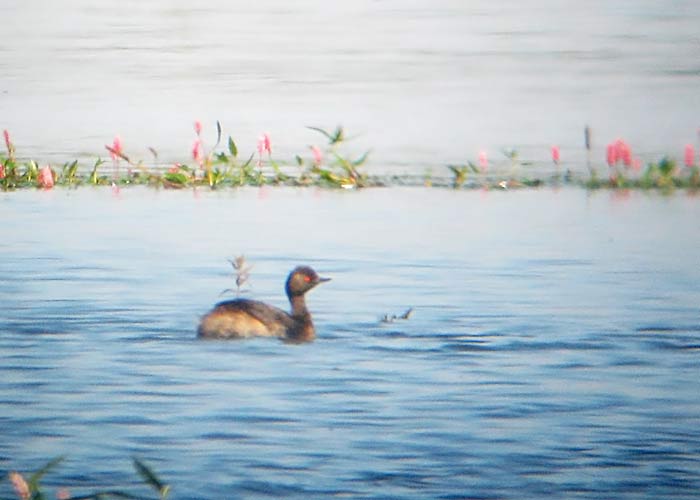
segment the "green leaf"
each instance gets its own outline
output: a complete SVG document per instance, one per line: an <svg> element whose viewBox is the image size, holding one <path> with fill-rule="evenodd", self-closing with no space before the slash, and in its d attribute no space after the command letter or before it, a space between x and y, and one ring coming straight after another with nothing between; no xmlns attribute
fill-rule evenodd
<svg viewBox="0 0 700 500"><path fill-rule="evenodd" d="M230 136L229 135L228 142L228 148L231 154L234 158L236 158L238 154L238 150L236 145L232 137Z"/></svg>
<svg viewBox="0 0 700 500"><path fill-rule="evenodd" d="M322 134L331 141L332 144L333 137L330 133L318 127L310 126L306 126L306 128L316 131Z"/></svg>
<svg viewBox="0 0 700 500"><path fill-rule="evenodd" d="M142 478L146 483L150 485L163 496L166 494L169 488L167 485L160 481L156 474L153 472L154 471L141 461L134 457L133 462L134 466L137 472Z"/></svg>
<svg viewBox="0 0 700 500"><path fill-rule="evenodd" d="M222 128L220 123L217 119L216 125L217 127L217 138L214 148L215 150L217 146L218 146L221 140L222 132Z"/></svg>
<svg viewBox="0 0 700 500"><path fill-rule="evenodd" d="M300 157L302 156L296 155L295 158L296 161L298 166L301 167L303 166L304 162L304 160Z"/></svg>
<svg viewBox="0 0 700 500"><path fill-rule="evenodd" d="M336 129L330 144L335 144L343 141L344 139L344 132L342 126L338 125Z"/></svg>
<svg viewBox="0 0 700 500"><path fill-rule="evenodd" d="M64 456L60 456L51 460L47 463L40 469L29 477L28 483L32 491L38 491L38 485L40 481L44 475L63 461L65 457Z"/></svg>
<svg viewBox="0 0 700 500"><path fill-rule="evenodd" d="M351 163L355 166L359 166L363 164L367 159L369 154L370 154L370 151L369 150L366 152L359 158L353 162Z"/></svg>
<svg viewBox="0 0 700 500"><path fill-rule="evenodd" d="M256 153L252 153L248 160L243 164L241 168L245 169L246 168L250 165L254 158L255 154Z"/></svg>
<svg viewBox="0 0 700 500"><path fill-rule="evenodd" d="M118 490L107 490L105 491L99 491L88 494L77 496L71 496L69 500L99 500L109 498L121 498L131 500L145 500L141 497Z"/></svg>
<svg viewBox="0 0 700 500"><path fill-rule="evenodd" d="M180 185L185 185L189 182L189 177L183 173L179 172L169 172L164 175L164 179L169 182Z"/></svg>
<svg viewBox="0 0 700 500"><path fill-rule="evenodd" d="M333 145L337 144L341 142L345 139L343 127L339 125L336 129L332 134L318 127L308 126L305 128L316 131L322 134L329 140L329 144Z"/></svg>

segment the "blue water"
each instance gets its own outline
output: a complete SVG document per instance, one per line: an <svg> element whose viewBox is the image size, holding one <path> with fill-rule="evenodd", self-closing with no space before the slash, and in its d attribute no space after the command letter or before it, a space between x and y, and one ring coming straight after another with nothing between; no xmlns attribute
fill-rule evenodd
<svg viewBox="0 0 700 500"><path fill-rule="evenodd" d="M0 477L11 470L34 471L52 456L65 455L67 460L43 479L49 492L65 486L75 495L115 487L146 495L130 463L134 455L152 466L172 488L171 498L696 498L700 489L700 353L699 284L700 205L695 195L539 190L513 192L457 191L394 188L347 192L294 189L166 191L132 188L113 196L108 188L1 194L3 222L0 250ZM315 343L295 346L268 339L226 342L195 340L196 320L234 284L227 258L244 253L254 268L246 295L284 307L283 282L292 266L306 262L333 280L312 291L308 299L319 332ZM384 314L399 314L413 306L410 320L382 323ZM11 498L9 483L1 482L0 497Z"/></svg>

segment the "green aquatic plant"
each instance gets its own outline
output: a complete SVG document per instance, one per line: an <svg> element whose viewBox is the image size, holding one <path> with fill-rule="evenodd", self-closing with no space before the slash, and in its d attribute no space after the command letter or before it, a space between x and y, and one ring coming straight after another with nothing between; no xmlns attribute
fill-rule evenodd
<svg viewBox="0 0 700 500"><path fill-rule="evenodd" d="M69 163L67 162L63 165L62 170L60 177L61 181L66 185L71 186L81 182L81 179L77 177L78 166L78 162L79 161L75 160Z"/></svg>
<svg viewBox="0 0 700 500"><path fill-rule="evenodd" d="M659 188L663 190L670 190L677 184L674 178L677 168L676 162L671 158L666 156L657 162L649 164L641 177L639 182L640 186L647 189L652 188Z"/></svg>
<svg viewBox="0 0 700 500"><path fill-rule="evenodd" d="M133 460L133 464L137 472L147 484L151 486L158 494L161 500L165 500L170 492L170 486L165 483L158 477L154 471L143 462L135 458Z"/></svg>
<svg viewBox="0 0 700 500"><path fill-rule="evenodd" d="M13 471L8 474L8 478L19 500L45 500L49 498L42 488L40 482L45 475L56 467L65 459L61 456L51 460L27 478L17 471ZM127 491L119 490L99 490L74 496L67 488L61 488L55 497L60 500L101 500L111 498L117 498L135 500L152 500L151 498L133 494ZM169 485L163 482L153 470L141 460L133 458L132 463L137 473L147 485L155 491L159 500L166 500L171 490Z"/></svg>
<svg viewBox="0 0 700 500"><path fill-rule="evenodd" d="M325 156L318 146L311 147L314 158L310 168L310 173L316 176L326 185L332 187L353 188L366 187L368 179L366 173L360 171L360 167L367 161L370 151L366 151L365 153L353 160L340 153L338 149L346 140L344 129L339 124L333 132L329 132L321 128L308 126L309 129L320 133L328 140ZM330 165L323 162L323 157L332 158ZM299 166L304 165L303 160Z"/></svg>
<svg viewBox="0 0 700 500"><path fill-rule="evenodd" d="M43 477L63 461L65 457L56 457L48 462L37 471L30 475L28 479L25 479L24 475L16 471L9 472L8 478L12 484L17 495L20 500L43 500L47 497L42 493L40 483Z"/></svg>
<svg viewBox="0 0 700 500"><path fill-rule="evenodd" d="M391 314L385 314L379 319L383 323L392 323L398 320L408 320L413 312L413 308L409 307L405 312L399 315Z"/></svg>
<svg viewBox="0 0 700 500"><path fill-rule="evenodd" d="M104 168L105 161L99 157L90 164L82 165L83 159L68 161L57 167L20 156L7 130L3 132L5 147L0 153L0 189L5 191L24 188L51 189L55 187L100 186L110 185L117 193L121 186L136 185L169 188L207 187L211 189L227 187L277 185L286 186L312 186L349 189L371 186L420 184L427 186L462 188L499 188L504 180L508 188L548 185L581 185L591 189L602 188L635 188L668 190L677 187L700 189L700 167L695 157L695 150L690 144L685 147L685 168L681 171L669 156L650 165L642 172L641 163L627 143L619 139L609 144L606 150L609 176L599 178L591 159L590 129L585 129L586 159L589 175L588 179L578 176L571 167L561 173L559 146L551 146L550 153L555 172L544 176L527 175L521 168L534 163L522 160L515 148L501 150L508 162L496 162L491 170L486 151L480 150L477 161L447 166L449 175L434 176L430 165L425 165L425 176L395 174L371 177L363 170L371 151L357 155L347 152L350 139L341 125L329 130L314 126L306 127L322 136L324 145L308 145L311 154L296 154L290 164L273 157L270 135L263 132L249 154L244 155L231 135L224 136L222 124L217 120L213 145L209 148L201 121L194 121L195 138L188 163L161 163L156 149L149 147L152 157L144 161L127 154L119 135L105 147L112 161L112 170Z"/></svg>
<svg viewBox="0 0 700 500"><path fill-rule="evenodd" d="M466 182L469 171L476 174L480 173L478 167L470 161L465 165L448 165L448 169L453 173L452 187L456 189L460 188Z"/></svg>

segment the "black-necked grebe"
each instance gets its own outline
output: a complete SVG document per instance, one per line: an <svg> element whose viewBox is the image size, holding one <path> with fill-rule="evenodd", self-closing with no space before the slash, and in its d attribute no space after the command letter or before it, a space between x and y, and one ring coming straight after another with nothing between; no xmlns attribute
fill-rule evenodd
<svg viewBox="0 0 700 500"><path fill-rule="evenodd" d="M291 315L280 309L255 300L237 299L219 303L207 314L202 319L198 328L198 336L202 338L213 338L226 339L254 337L258 336L277 337L293 342L306 342L314 339L315 331L310 314L306 306L304 294L319 284L330 279L318 277L314 270L306 266L300 266L291 271L286 282L285 289L291 305Z"/></svg>

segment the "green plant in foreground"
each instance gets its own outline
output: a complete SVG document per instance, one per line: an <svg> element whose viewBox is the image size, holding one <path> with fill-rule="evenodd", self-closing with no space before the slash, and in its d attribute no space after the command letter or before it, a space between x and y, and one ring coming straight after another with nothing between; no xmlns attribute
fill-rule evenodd
<svg viewBox="0 0 700 500"><path fill-rule="evenodd" d="M56 457L26 479L20 472L13 471L9 473L8 478L12 485L19 500L44 500L48 498L41 488L40 482L44 475L53 469L63 461L65 457ZM105 490L73 496L67 489L63 488L57 494L58 500L99 500L111 498L117 498L135 500L152 500L151 498L135 495L125 491L117 490ZM143 481L155 491L159 500L166 500L170 492L170 486L163 482L152 469L139 459L133 458L133 464L134 468Z"/></svg>

